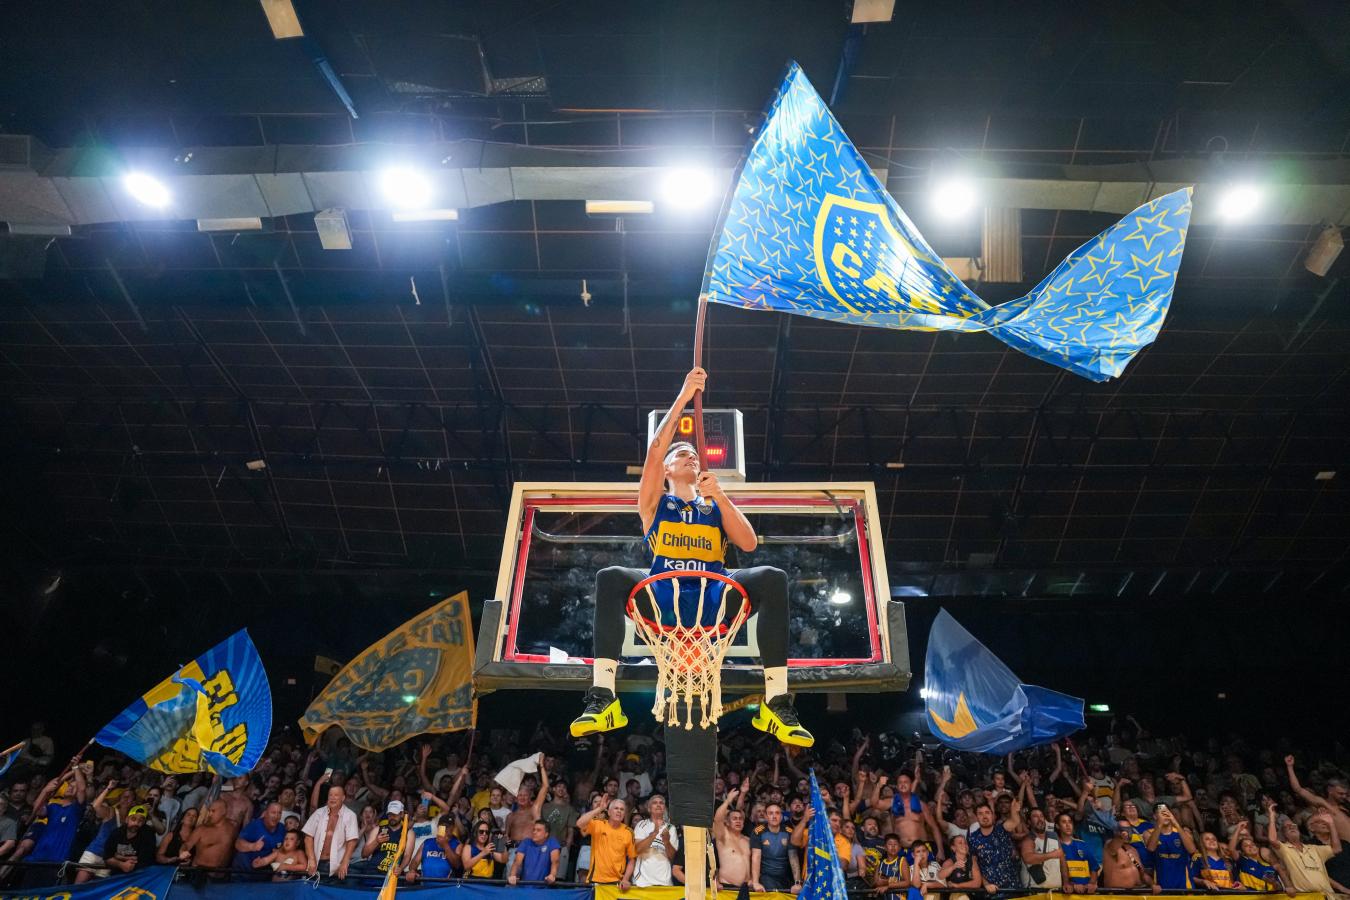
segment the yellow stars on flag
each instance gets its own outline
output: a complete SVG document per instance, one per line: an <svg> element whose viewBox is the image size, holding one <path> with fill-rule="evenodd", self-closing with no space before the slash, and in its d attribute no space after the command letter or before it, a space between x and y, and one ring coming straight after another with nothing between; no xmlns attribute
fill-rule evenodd
<svg viewBox="0 0 1350 900"><path fill-rule="evenodd" d="M1139 240L1144 244L1145 252L1152 252L1153 242L1167 233L1175 231L1176 229L1163 223L1163 219L1170 211L1165 209L1150 217L1138 216L1135 221L1135 229L1123 238L1122 242L1133 240Z"/></svg>
<svg viewBox="0 0 1350 900"><path fill-rule="evenodd" d="M1143 260L1133 254L1129 255L1134 266L1123 274L1122 279L1136 279L1139 283L1141 292L1147 292L1152 282L1174 277L1174 272L1170 272L1160 266L1164 253L1160 249L1157 254L1147 260Z"/></svg>
<svg viewBox="0 0 1350 900"><path fill-rule="evenodd" d="M1083 284L1095 278L1100 286L1105 287L1107 278L1124 264L1115 259L1115 245L1105 247L1105 252L1099 255L1087 254L1083 259L1089 267L1087 273L1081 276L1080 280Z"/></svg>

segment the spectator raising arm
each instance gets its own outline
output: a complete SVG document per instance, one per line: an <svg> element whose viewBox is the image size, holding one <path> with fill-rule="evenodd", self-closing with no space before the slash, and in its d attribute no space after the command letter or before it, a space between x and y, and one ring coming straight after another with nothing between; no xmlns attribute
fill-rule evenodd
<svg viewBox="0 0 1350 900"><path fill-rule="evenodd" d="M851 762L851 779L852 783L857 784L861 759L869 747L870 740L870 736L865 736L854 753ZM777 774L775 770L775 781Z"/></svg>

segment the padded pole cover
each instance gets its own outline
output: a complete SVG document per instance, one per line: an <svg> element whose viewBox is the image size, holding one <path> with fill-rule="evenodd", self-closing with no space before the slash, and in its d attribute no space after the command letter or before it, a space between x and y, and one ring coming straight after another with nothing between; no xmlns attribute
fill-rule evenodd
<svg viewBox="0 0 1350 900"><path fill-rule="evenodd" d="M668 805L671 820L678 825L711 829L715 807L712 788L716 773L717 753L717 731L715 727L690 729L667 726L664 731L669 796Z"/></svg>

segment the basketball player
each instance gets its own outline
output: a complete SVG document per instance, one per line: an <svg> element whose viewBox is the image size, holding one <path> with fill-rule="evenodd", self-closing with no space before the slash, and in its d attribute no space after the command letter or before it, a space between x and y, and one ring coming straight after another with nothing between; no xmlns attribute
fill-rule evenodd
<svg viewBox="0 0 1350 900"><path fill-rule="evenodd" d="M746 590L752 612L758 612L757 635L765 672L765 699L751 724L786 744L808 747L815 743L812 734L800 725L787 684L788 605L786 572L765 566L726 572L724 561L728 542L748 553L758 545L753 526L727 497L714 474L700 471L697 450L687 442L672 443L678 421L689 401L706 386L707 374L702 368L692 369L648 448L640 483L638 505L643 531L652 561L649 573L637 568L607 567L596 576L593 687L586 694L584 712L571 724L571 735L578 737L619 728L628 724L614 691L617 661L622 645L627 598L635 585L651 573L705 571L728 575ZM691 623L697 613L701 581L696 578L662 580L652 585L657 608L645 594L636 598L650 619L674 625L676 603L680 610L680 622ZM715 615L724 585L709 579L704 590L704 625L716 625L706 617L710 606Z"/></svg>

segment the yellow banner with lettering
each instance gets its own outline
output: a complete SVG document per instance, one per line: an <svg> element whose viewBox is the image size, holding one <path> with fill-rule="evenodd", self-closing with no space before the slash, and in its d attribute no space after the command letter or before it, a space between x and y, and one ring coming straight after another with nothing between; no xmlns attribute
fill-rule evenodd
<svg viewBox="0 0 1350 900"><path fill-rule="evenodd" d="M307 709L300 722L306 740L313 744L327 727L339 726L354 744L368 751L383 751L417 735L461 730L475 726L476 706L472 685L474 647L467 592L461 592L409 621L368 648L342 668Z"/></svg>

